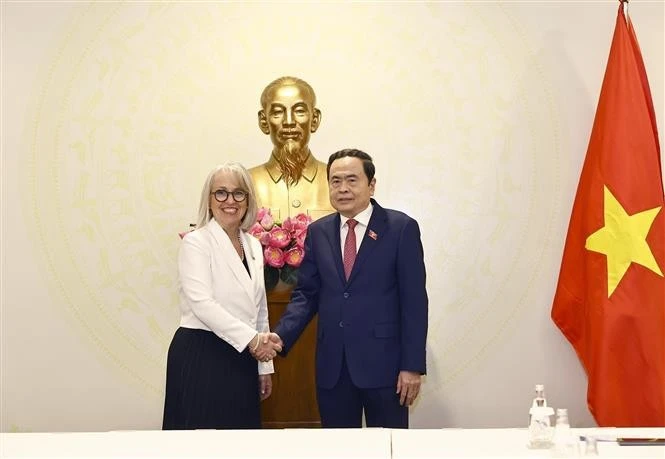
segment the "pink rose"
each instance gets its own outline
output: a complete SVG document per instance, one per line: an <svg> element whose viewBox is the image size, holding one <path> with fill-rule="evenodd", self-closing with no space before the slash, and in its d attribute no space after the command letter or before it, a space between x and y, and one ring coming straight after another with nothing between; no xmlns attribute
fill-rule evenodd
<svg viewBox="0 0 665 459"><path fill-rule="evenodd" d="M263 231L259 237L259 240L263 247L264 246L269 246L270 244L270 233L266 231Z"/></svg>
<svg viewBox="0 0 665 459"><path fill-rule="evenodd" d="M260 224L265 230L269 230L273 228L274 224L274 220L269 210L265 211L262 216L259 212L260 218L257 215L257 220ZM266 208L261 208L264 209Z"/></svg>
<svg viewBox="0 0 665 459"><path fill-rule="evenodd" d="M248 231L248 233L258 239L261 237L261 236L265 231L261 224L257 222L256 221Z"/></svg>
<svg viewBox="0 0 665 459"><path fill-rule="evenodd" d="M278 248L272 247L266 247L264 251L264 257L265 263L272 267L276 268L280 268L284 266L284 255L282 250Z"/></svg>
<svg viewBox="0 0 665 459"><path fill-rule="evenodd" d="M294 217L294 221L295 220L297 224L302 225L305 227L312 223L312 218L308 215L306 215L302 213L300 213Z"/></svg>
<svg viewBox="0 0 665 459"><path fill-rule="evenodd" d="M298 233L302 231L306 231L307 228L311 222L312 221L310 217L303 214L298 214L293 221L294 233Z"/></svg>
<svg viewBox="0 0 665 459"><path fill-rule="evenodd" d="M256 220L259 221L264 218L265 215L271 213L269 208L264 207L260 207L262 208L258 209L257 216Z"/></svg>
<svg viewBox="0 0 665 459"><path fill-rule="evenodd" d="M275 226L270 230L269 235L269 245L272 247L283 248L289 245L291 238L289 232L277 226Z"/></svg>
<svg viewBox="0 0 665 459"><path fill-rule="evenodd" d="M299 247L293 247L287 251L284 255L284 262L289 265L295 267L293 268L297 268L301 265L304 255L304 250Z"/></svg>
<svg viewBox="0 0 665 459"><path fill-rule="evenodd" d="M304 248L305 239L307 234L307 230L303 230L303 231L299 233L295 236L296 246L300 248Z"/></svg>
<svg viewBox="0 0 665 459"><path fill-rule="evenodd" d="M290 233L292 233L294 229L294 221L289 217L283 221L283 222L281 226L282 228Z"/></svg>

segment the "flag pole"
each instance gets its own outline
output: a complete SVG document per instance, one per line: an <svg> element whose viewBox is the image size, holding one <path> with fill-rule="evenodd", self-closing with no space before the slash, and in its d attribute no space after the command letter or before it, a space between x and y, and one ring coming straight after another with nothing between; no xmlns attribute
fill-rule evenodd
<svg viewBox="0 0 665 459"><path fill-rule="evenodd" d="M629 14L629 1L627 0L620 0L623 6L623 10L627 26L628 25L630 25Z"/></svg>

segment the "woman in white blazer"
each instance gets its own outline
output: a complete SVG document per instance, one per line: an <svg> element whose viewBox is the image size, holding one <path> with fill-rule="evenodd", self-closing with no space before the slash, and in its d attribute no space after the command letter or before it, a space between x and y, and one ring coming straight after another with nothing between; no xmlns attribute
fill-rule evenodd
<svg viewBox="0 0 665 459"><path fill-rule="evenodd" d="M181 320L168 351L163 429L191 429L210 428L221 429L260 428L260 401L270 396L272 388L271 375L274 371L272 361L276 350L271 341L262 339L262 333L269 333L268 314L263 269L263 256L260 242L246 232L254 223L257 213L256 195L249 172L239 163L227 163L213 169L207 177L202 192L196 229L183 238L178 261Z"/></svg>

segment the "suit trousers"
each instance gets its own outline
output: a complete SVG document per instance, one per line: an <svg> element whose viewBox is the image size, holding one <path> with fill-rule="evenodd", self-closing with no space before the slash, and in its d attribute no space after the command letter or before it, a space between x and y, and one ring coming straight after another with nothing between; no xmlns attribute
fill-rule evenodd
<svg viewBox="0 0 665 459"><path fill-rule="evenodd" d="M364 410L366 427L402 428L408 428L408 407L399 405L399 396L396 392L397 376L393 385L389 387L375 388L359 388L353 382L346 363L346 358L344 354L338 382L332 389L324 389L317 386L317 399L323 428L362 428L362 415Z"/></svg>

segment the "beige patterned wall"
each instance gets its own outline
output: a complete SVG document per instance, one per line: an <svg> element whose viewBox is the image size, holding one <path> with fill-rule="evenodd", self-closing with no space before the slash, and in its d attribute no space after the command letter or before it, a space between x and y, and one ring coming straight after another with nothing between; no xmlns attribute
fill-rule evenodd
<svg viewBox="0 0 665 459"><path fill-rule="evenodd" d="M206 2L2 3L2 410L1 431L152 429L160 427L166 350L178 321L175 262L180 232L194 219L200 187L207 171L216 163L236 159L252 167L268 158L270 143L257 127L258 98L264 85L278 76L291 73L309 81L316 90L324 121L312 141L313 153L322 160L341 147L357 146L374 155L377 166L377 199L385 206L403 210L420 220L425 247L431 308L427 376L422 397L411 413L414 427L524 426L533 384L544 382L553 405L569 407L574 425L594 424L584 405L585 377L570 347L550 323L549 314L569 213L590 129L614 25L616 2L558 2L456 3L251 4ZM649 74L663 144L663 3L634 0L630 6Z"/></svg>

